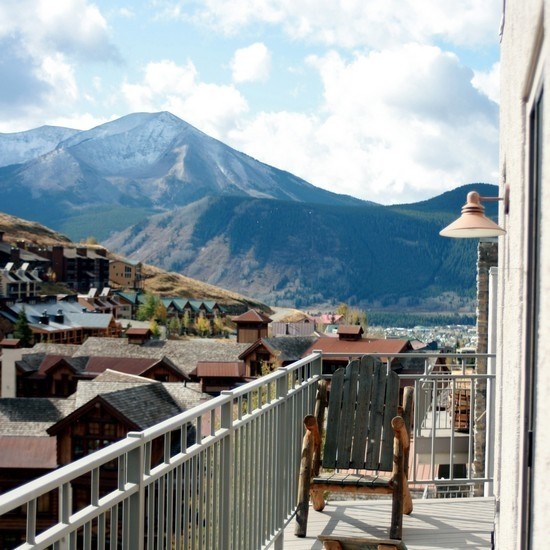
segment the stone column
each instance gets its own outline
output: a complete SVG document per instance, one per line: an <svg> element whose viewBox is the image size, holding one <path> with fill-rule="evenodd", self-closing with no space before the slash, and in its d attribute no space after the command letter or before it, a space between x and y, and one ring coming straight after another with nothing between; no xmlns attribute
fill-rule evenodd
<svg viewBox="0 0 550 550"><path fill-rule="evenodd" d="M489 269L498 265L498 241L480 240L478 247L477 268L477 324L476 328L477 336L477 353L488 353L489 313ZM482 380L476 380L474 386L474 406L472 419L474 442L472 472L474 477L485 477L486 426L487 382ZM478 357L476 364L476 374L487 374L487 359ZM484 484L476 484L474 488L474 496L483 496Z"/></svg>

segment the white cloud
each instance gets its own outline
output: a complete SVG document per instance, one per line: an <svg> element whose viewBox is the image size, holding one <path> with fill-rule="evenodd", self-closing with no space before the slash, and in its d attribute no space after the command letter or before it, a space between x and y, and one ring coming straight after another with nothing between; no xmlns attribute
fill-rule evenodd
<svg viewBox="0 0 550 550"><path fill-rule="evenodd" d="M242 48L236 51L231 62L232 77L234 82L239 83L243 82L266 81L269 77L271 58L268 48L262 42L257 42L245 48Z"/></svg>
<svg viewBox="0 0 550 550"><path fill-rule="evenodd" d="M34 57L38 57L55 54L62 54L69 58L91 59L96 60L118 59L118 53L110 40L107 23L97 7L86 0L58 0L54 2L49 0L5 0L0 7L0 37L17 35L22 37L22 42L27 52Z"/></svg>
<svg viewBox="0 0 550 550"><path fill-rule="evenodd" d="M145 68L143 82L136 84L125 82L121 90L131 111L152 111L167 110L212 136L222 138L229 129L233 127L237 118L248 110L246 99L232 86L204 83L199 80L196 68L192 62L188 62L183 67L168 59L160 62L150 63Z"/></svg>
<svg viewBox="0 0 550 550"><path fill-rule="evenodd" d="M58 115L69 112L76 107L76 102L87 95L80 92L75 73L76 65L90 61L118 60L118 52L111 42L106 21L96 6L85 0L5 0L0 5L0 79L3 89L0 93L0 112L5 122L16 127L23 121L39 120L39 124L50 123Z"/></svg>
<svg viewBox="0 0 550 550"><path fill-rule="evenodd" d="M498 22L502 4L501 0L463 0L459 2L452 0L367 0L349 0L338 2L330 0L247 0L201 0L196 9L202 21L214 25L228 33L235 33L244 27L259 23L282 24L290 36L333 46L354 47L366 46L380 48L405 41L427 42L439 37L457 45L467 45L487 43L494 40L498 33Z"/></svg>
<svg viewBox="0 0 550 550"><path fill-rule="evenodd" d="M51 95L55 96L59 99L63 98L66 101L73 101L77 99L78 95L78 90L72 66L65 61L62 55L58 54L53 56L48 56L44 58L38 73L41 79L45 82L50 85Z"/></svg>
<svg viewBox="0 0 550 550"><path fill-rule="evenodd" d="M480 71L475 71L472 81L472 85L496 103L500 103L500 62L497 62L492 66L490 70L486 72Z"/></svg>
<svg viewBox="0 0 550 550"><path fill-rule="evenodd" d="M418 200L471 181L496 181L498 131L496 106L470 84L474 73L460 65L456 57L435 47L409 45L391 50L356 56L351 62L334 53L309 59L319 72L324 86L324 102L322 114L315 117L286 113L262 113L247 127L231 133L230 138L233 145L264 161L294 173L321 187L385 203Z"/></svg>

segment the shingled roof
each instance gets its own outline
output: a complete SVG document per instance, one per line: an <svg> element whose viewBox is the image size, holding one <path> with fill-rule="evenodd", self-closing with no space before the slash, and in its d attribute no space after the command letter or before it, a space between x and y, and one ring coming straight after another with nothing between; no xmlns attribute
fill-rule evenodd
<svg viewBox="0 0 550 550"><path fill-rule="evenodd" d="M98 403L103 403L117 415L124 418L131 429L140 430L145 429L180 413L184 410L172 397L162 384L157 382L146 383L108 382L100 382L89 381L85 382L79 382L76 394L75 408L69 415L50 427L47 431L50 435L55 435L65 427L75 421Z"/></svg>
<svg viewBox="0 0 550 550"><path fill-rule="evenodd" d="M240 357L242 359L252 351L263 344L272 354L277 356L281 362L289 362L298 360L305 356L307 351L319 338L316 336L306 337L284 336L271 338L263 338L258 341L247 349Z"/></svg>
<svg viewBox="0 0 550 550"><path fill-rule="evenodd" d="M207 339L193 338L186 340L151 340L140 346L129 344L127 340L122 338L108 338L90 337L82 345L75 355L114 357L132 357L151 358L159 360L167 356L183 373L188 374L195 369L198 361L207 359L213 361L237 361L238 357L250 344L237 344L234 340L220 339Z"/></svg>
<svg viewBox="0 0 550 550"><path fill-rule="evenodd" d="M251 309L241 315L233 317L232 321L236 323L248 323L252 322L253 323L271 323L272 319L268 316L261 312Z"/></svg>
<svg viewBox="0 0 550 550"><path fill-rule="evenodd" d="M69 414L73 410L75 403L74 399L46 398L2 398L0 401L0 435L23 436L44 436L48 435L46 430L51 426Z"/></svg>
<svg viewBox="0 0 550 550"><path fill-rule="evenodd" d="M308 350L310 354L314 349L322 351L324 358L336 353L355 355L363 355L371 353L384 353L390 355L398 353L403 353L412 349L409 340L397 339L373 339L361 338L357 340L343 340L336 338L325 336L320 336Z"/></svg>

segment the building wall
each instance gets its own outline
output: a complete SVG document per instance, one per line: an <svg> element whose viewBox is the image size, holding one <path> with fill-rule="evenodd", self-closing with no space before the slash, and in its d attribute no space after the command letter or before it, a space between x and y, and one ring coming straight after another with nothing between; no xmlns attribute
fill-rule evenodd
<svg viewBox="0 0 550 550"><path fill-rule="evenodd" d="M530 306L528 277L533 271L533 265L528 265L529 247L537 230L529 231L531 195L529 181L529 118L534 94L547 79L543 63L548 57L542 31L549 28L550 0L507 0L501 48L501 110L500 175L501 191L505 182L510 185L510 213L505 217L501 209L501 223L507 230L507 234L500 238L499 255L497 346L497 402L495 494L497 499L496 538L497 549L542 548L547 546L546 522L550 505L547 477L550 467L550 446L543 434L543 423L547 415L547 403L550 399L550 369L542 367L544 360L550 353L550 215L550 197L548 155L550 144L550 86L546 85L543 135L544 149L540 198L541 221L538 225L540 238L539 288L537 292L540 308L534 317L537 328L534 341L538 359L531 362L535 365L534 402L534 452L531 509L527 507L526 461L528 405L527 393L530 361L528 352ZM531 546L522 538L522 530L528 533Z"/></svg>

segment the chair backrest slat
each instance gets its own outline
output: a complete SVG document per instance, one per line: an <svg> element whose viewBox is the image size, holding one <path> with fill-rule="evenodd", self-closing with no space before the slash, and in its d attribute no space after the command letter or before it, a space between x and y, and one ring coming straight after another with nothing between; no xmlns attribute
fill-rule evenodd
<svg viewBox="0 0 550 550"><path fill-rule="evenodd" d="M366 468L370 470L374 469L378 469L381 439L385 406L385 392L386 378L385 374L386 366L379 362L373 372L373 391L371 395L371 408L369 420L369 431L367 449Z"/></svg>
<svg viewBox="0 0 550 550"><path fill-rule="evenodd" d="M344 389L342 393L342 399L339 412L339 422L340 428L338 436L338 451L336 459L336 468L343 468L349 467L353 438L353 430L355 422L357 398L357 387L359 375L359 361L352 361L346 369L344 379Z"/></svg>
<svg viewBox="0 0 550 550"><path fill-rule="evenodd" d="M345 373L345 369L338 369L334 374L331 381L328 413L326 427L327 425L322 463L325 468L336 468L336 463L338 436L339 432L338 427L340 419L340 404L341 404ZM330 406L331 401L334 405Z"/></svg>
<svg viewBox="0 0 550 550"><path fill-rule="evenodd" d="M391 425L392 418L396 416L399 398L399 380L398 376L395 372L391 371L387 374L386 391L386 410L384 416L384 420L380 458L380 463L379 470L388 471L392 470L393 460L393 431ZM391 407L387 406L392 403Z"/></svg>
<svg viewBox="0 0 550 550"><path fill-rule="evenodd" d="M358 403L353 434L353 452L350 464L351 468L360 469L364 468L366 459L366 449L368 437L368 422L373 384L372 376L374 364L372 357L366 357L361 360L362 375L359 380L357 398Z"/></svg>
<svg viewBox="0 0 550 550"><path fill-rule="evenodd" d="M350 362L347 367L338 369L334 374L331 381L326 433L322 463L324 468L335 469L362 469L390 471L392 467L393 451L393 433L391 427L391 420L397 413L399 386L398 376L393 371L387 372L386 366L377 359L366 357L360 361L356 360Z"/></svg>

